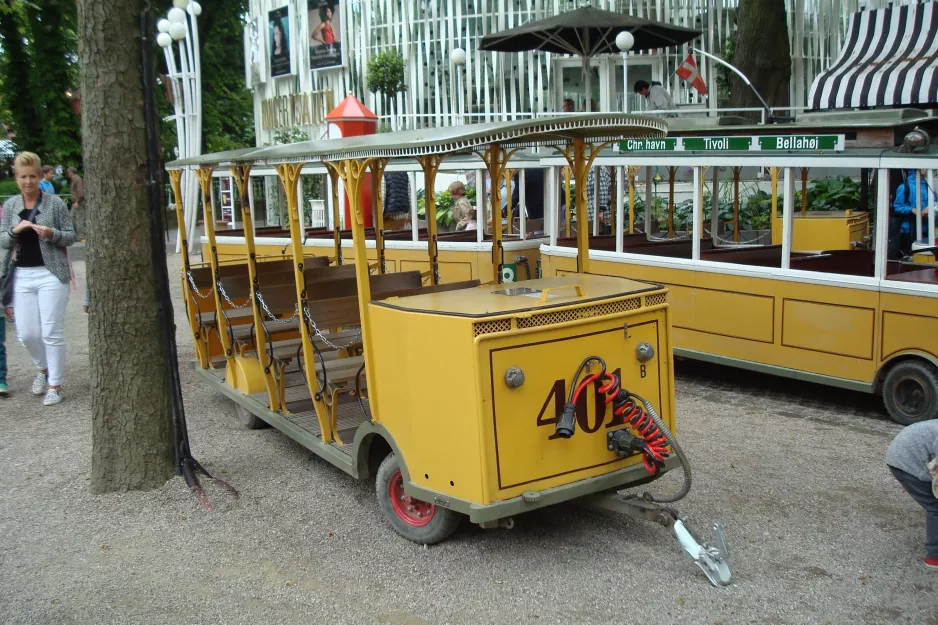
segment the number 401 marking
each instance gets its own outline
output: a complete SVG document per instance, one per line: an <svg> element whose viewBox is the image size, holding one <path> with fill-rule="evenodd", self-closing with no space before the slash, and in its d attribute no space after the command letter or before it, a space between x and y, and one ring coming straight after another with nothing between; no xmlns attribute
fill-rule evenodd
<svg viewBox="0 0 938 625"><path fill-rule="evenodd" d="M605 421L607 407L604 394L599 392L598 385L594 383L592 393L587 392L581 393L576 403L576 418L578 427L587 433L593 433L599 430ZM566 380L561 379L555 381L537 417L537 427L555 425L559 420L567 399L567 393ZM627 424L623 415L616 416L612 409L608 410L612 416L606 428L621 426ZM587 407L588 396L593 396L595 411L594 423L590 423ZM646 376L645 365L641 365L641 378ZM555 433L548 437L548 441L560 437ZM614 373L621 378L621 370L617 369ZM553 402L553 411L549 408ZM553 416L547 417L550 412Z"/></svg>

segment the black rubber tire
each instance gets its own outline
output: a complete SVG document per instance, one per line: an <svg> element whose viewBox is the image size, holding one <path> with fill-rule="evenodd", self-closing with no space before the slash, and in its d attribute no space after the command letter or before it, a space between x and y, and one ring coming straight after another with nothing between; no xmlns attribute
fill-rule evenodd
<svg viewBox="0 0 938 625"><path fill-rule="evenodd" d="M239 422L246 428L251 430L264 429L270 427L268 423L253 414L240 404L235 403L236 416Z"/></svg>
<svg viewBox="0 0 938 625"><path fill-rule="evenodd" d="M380 465L377 472L375 482L376 495L379 507L385 519L394 531L408 540L418 544L434 544L444 541L455 532L463 518L462 514L436 505L433 514L433 518L426 526L418 527L410 525L401 519L394 510L390 500L389 489L392 478L398 473L400 467L395 454L391 453L387 455Z"/></svg>
<svg viewBox="0 0 938 625"><path fill-rule="evenodd" d="M904 360L893 366L885 377L882 392L884 403L891 418L899 424L909 425L938 417L938 373L931 364L920 360Z"/></svg>

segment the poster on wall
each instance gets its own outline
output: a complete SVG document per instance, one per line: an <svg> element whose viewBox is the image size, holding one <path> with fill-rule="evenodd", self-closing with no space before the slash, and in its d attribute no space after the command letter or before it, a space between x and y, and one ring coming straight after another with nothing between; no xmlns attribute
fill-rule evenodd
<svg viewBox="0 0 938 625"><path fill-rule="evenodd" d="M340 6L338 0L309 0L308 9L308 26L310 35L309 48L310 69L313 71L343 66Z"/></svg>
<svg viewBox="0 0 938 625"><path fill-rule="evenodd" d="M294 74L291 50L291 36L290 27L291 23L289 5L268 12L268 29L270 72L270 77L278 77Z"/></svg>

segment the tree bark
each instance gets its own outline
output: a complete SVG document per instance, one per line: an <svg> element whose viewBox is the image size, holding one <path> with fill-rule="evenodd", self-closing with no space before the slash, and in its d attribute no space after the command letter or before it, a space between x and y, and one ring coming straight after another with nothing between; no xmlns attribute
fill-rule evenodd
<svg viewBox="0 0 938 625"><path fill-rule="evenodd" d="M88 231L88 265L91 310L89 328L92 394L92 491L99 492L138 490L158 487L174 475L171 412L168 375L163 361L155 274L153 268L146 185L146 143L140 63L141 53L138 19L144 0L79 0L79 54L82 80L82 127Z"/></svg>
<svg viewBox="0 0 938 625"><path fill-rule="evenodd" d="M784 0L740 0L737 12L736 40L733 55L733 64L743 72L770 106L787 106L790 99L791 57ZM749 86L733 74L731 81L731 107L763 107Z"/></svg>

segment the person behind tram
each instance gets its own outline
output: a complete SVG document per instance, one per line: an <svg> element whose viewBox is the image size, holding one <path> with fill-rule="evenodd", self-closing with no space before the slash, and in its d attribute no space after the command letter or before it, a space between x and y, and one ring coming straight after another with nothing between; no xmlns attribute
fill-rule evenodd
<svg viewBox="0 0 938 625"><path fill-rule="evenodd" d="M457 224L456 229L457 231L477 229L476 222L476 212L467 197L467 190L465 184L460 181L456 181L449 186L448 190L454 201L452 212L452 217Z"/></svg>
<svg viewBox="0 0 938 625"><path fill-rule="evenodd" d="M673 111L664 115L667 117L677 117L676 113L674 113L675 107L672 97L663 87L660 83L656 82L649 83L640 79L634 85L634 92L645 97L648 105L648 111Z"/></svg>
<svg viewBox="0 0 938 625"><path fill-rule="evenodd" d="M926 511L926 528L924 565L929 569L938 570L938 420L931 419L907 427L900 431L888 448L885 459L888 468L907 493Z"/></svg>
<svg viewBox="0 0 938 625"><path fill-rule="evenodd" d="M13 306L18 337L30 354L38 371L32 387L33 395L45 395L43 404L49 406L61 403L65 362L65 312L69 297L71 271L65 249L77 240L67 207L60 198L42 193L39 187L41 161L35 153L23 152L15 157L15 175L21 194L11 198L4 204L0 225L0 275L14 270Z"/></svg>
<svg viewBox="0 0 938 625"><path fill-rule="evenodd" d="M928 242L928 226L929 198L938 199L938 194L930 190L927 183L927 171L923 169L918 172L919 181L916 180L916 174L915 170L910 170L905 180L897 189L893 206L897 215L903 217L900 228L901 233L908 234L912 237L916 237L915 215L919 216L922 225L921 230L922 236L919 242ZM921 209L917 208L920 203ZM916 200L917 195L920 201Z"/></svg>

